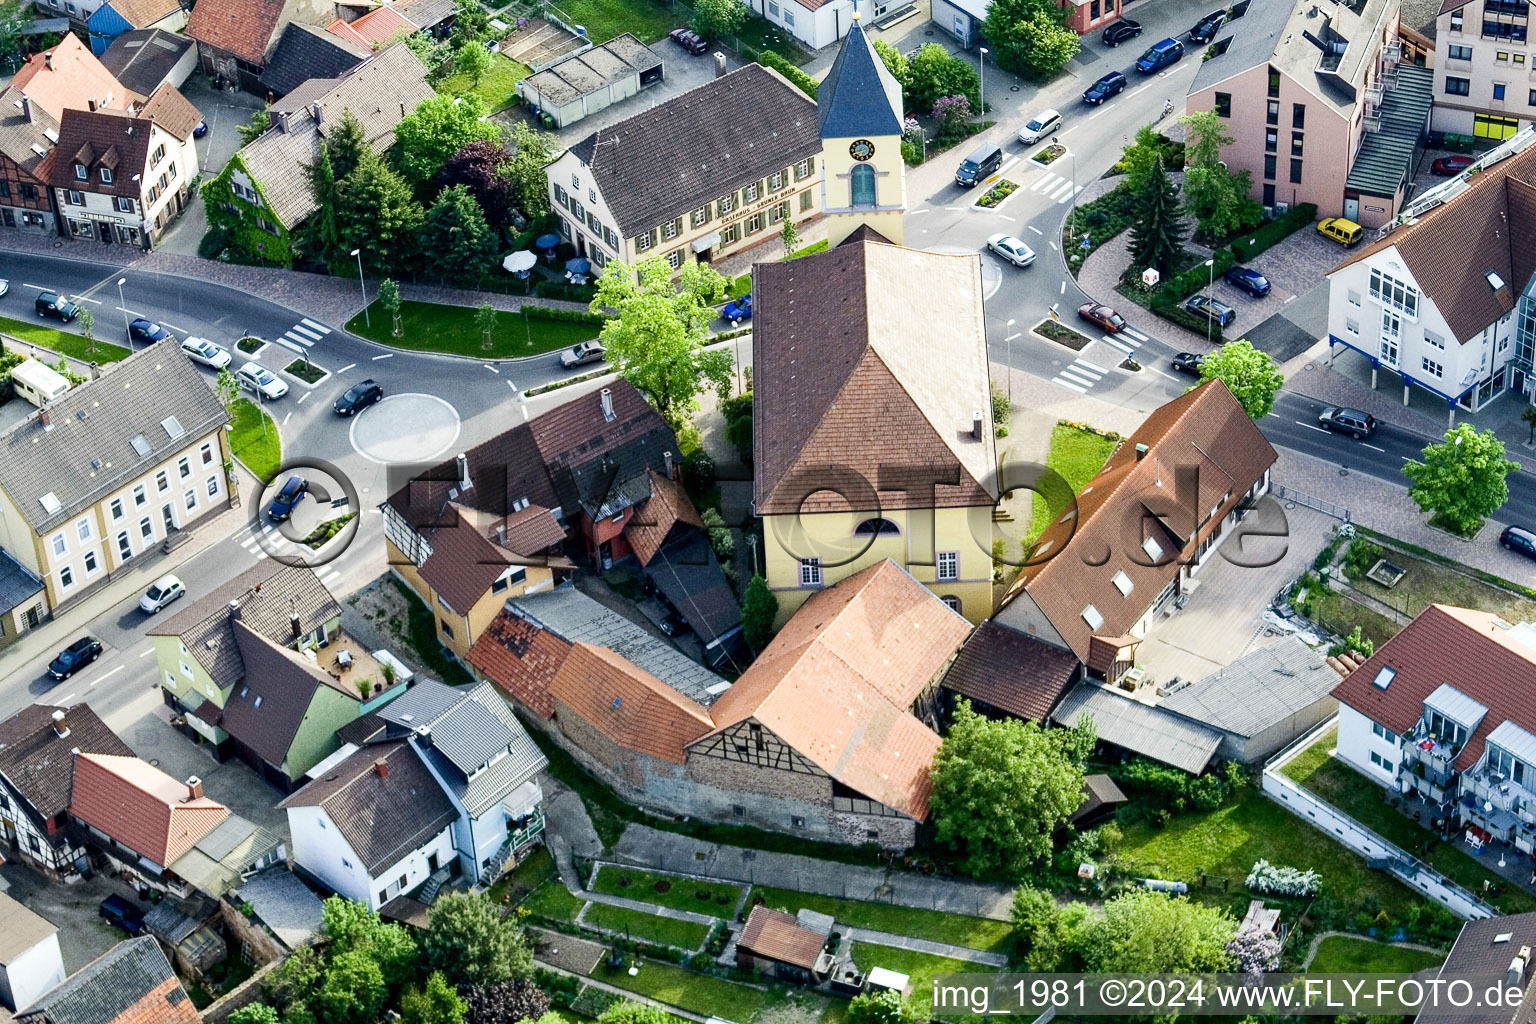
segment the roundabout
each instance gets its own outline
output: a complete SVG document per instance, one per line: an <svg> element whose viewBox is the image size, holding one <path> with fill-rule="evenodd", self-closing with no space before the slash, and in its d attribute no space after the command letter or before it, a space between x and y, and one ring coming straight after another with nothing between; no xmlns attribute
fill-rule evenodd
<svg viewBox="0 0 1536 1024"><path fill-rule="evenodd" d="M462 418L450 403L431 394L406 393L386 397L354 419L350 426L349 439L354 450L369 461L384 465L434 462L450 451L460 435Z"/></svg>

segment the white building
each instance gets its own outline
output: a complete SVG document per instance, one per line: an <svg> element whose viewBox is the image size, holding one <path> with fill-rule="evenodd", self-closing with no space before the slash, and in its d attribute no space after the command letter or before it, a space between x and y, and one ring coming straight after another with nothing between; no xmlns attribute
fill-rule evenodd
<svg viewBox="0 0 1536 1024"><path fill-rule="evenodd" d="M903 0L743 0L750 10L782 28L808 49L815 50L836 44L847 32L856 12L866 25L904 6Z"/></svg>
<svg viewBox="0 0 1536 1024"><path fill-rule="evenodd" d="M13 1010L26 1007L51 988L64 981L66 976L57 937L57 927L0 891L0 921L5 922L0 934L0 1004Z"/></svg>
<svg viewBox="0 0 1536 1024"><path fill-rule="evenodd" d="M1432 126L1435 130L1493 140L1507 139L1536 118L1536 79L1530 78L1536 55L1536 39L1528 38L1529 4L1526 0L1449 0L1441 8L1435 24L1434 84Z"/></svg>
<svg viewBox="0 0 1536 1024"><path fill-rule="evenodd" d="M1536 348L1536 252L1529 244L1529 226L1536 217L1536 146L1536 130L1527 129L1481 159L1472 170L1419 196L1399 218L1402 223L1331 271L1328 331L1331 360L1340 348L1352 350L1369 361L1373 388L1384 368L1401 378L1405 406L1413 385L1444 401L1451 424L1458 408L1474 412L1505 391L1533 396L1532 358Z"/></svg>

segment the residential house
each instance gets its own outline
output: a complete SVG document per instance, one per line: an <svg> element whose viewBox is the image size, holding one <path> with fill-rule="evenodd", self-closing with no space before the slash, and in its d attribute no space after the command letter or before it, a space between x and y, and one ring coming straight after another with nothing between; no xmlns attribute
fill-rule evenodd
<svg viewBox="0 0 1536 1024"><path fill-rule="evenodd" d="M901 9L903 5L893 0L745 0L748 9L781 28L806 48L814 51L837 44L862 19L867 23L874 22Z"/></svg>
<svg viewBox="0 0 1536 1024"><path fill-rule="evenodd" d="M535 777L548 763L509 707L488 682L458 689L427 679L379 710L385 729L376 741L337 755L311 772L313 781L286 800L297 868L343 895L378 908L440 870L469 884L487 884L535 847L543 835L542 791ZM410 819L407 778L438 786L440 794L422 797L421 827L401 830L400 818ZM441 796L452 812L445 850L437 827Z"/></svg>
<svg viewBox="0 0 1536 1024"><path fill-rule="evenodd" d="M518 82L516 88L517 95L552 119L556 127L563 128L637 94L644 88L663 80L664 72L661 58L631 33L625 32L606 42L559 59Z"/></svg>
<svg viewBox="0 0 1536 1024"><path fill-rule="evenodd" d="M117 944L16 1014L16 1024L135 1024L152 1021L156 1024L200 1024L199 1014L155 939L150 936L140 936Z"/></svg>
<svg viewBox="0 0 1536 1024"><path fill-rule="evenodd" d="M65 35L52 49L30 56L10 81L9 88L20 89L35 108L40 108L57 122L65 109L98 109L127 110L133 99L79 37L71 33Z"/></svg>
<svg viewBox="0 0 1536 1024"><path fill-rule="evenodd" d="M1422 1014L1418 1019L1444 1021L1448 1024L1526 1024L1536 1016L1536 990L1528 984L1532 966L1532 949L1536 947L1536 911L1469 920L1464 923L1449 953L1439 968L1436 981L1443 984L1469 978L1498 979L1520 994L1518 1005L1497 1008L1469 1007L1462 1013L1447 1008Z"/></svg>
<svg viewBox="0 0 1536 1024"><path fill-rule="evenodd" d="M59 125L59 151L54 157L50 178L60 215L59 232L63 236L136 246L148 251L191 200L190 183L199 172L193 134L202 116L174 87L162 83L135 114L109 110L66 110Z"/></svg>
<svg viewBox="0 0 1536 1024"><path fill-rule="evenodd" d="M990 6L990 0L931 0L930 13L932 23L956 40L963 49L969 50L981 43L981 28Z"/></svg>
<svg viewBox="0 0 1536 1024"><path fill-rule="evenodd" d="M1216 111L1235 140L1221 152L1228 169L1249 171L1253 182L1252 196L1277 214L1301 203L1315 203L1321 216L1343 216L1371 228L1395 218L1403 202L1429 116L1434 72L1404 60L1398 34L1399 0L1363 0L1323 5L1300 0L1248 5L1243 15L1220 29L1211 47L1215 55L1201 61L1186 100L1187 111Z"/></svg>
<svg viewBox="0 0 1536 1024"><path fill-rule="evenodd" d="M1058 6L1067 12L1066 25L1080 35L1086 35L1100 30L1121 17L1123 13L1119 0L1057 0Z"/></svg>
<svg viewBox="0 0 1536 1024"><path fill-rule="evenodd" d="M57 936L58 928L53 924L4 893L0 891L0 919L5 922L4 932L0 936L0 1004L12 1011L26 1007L47 991L65 980L65 972Z"/></svg>
<svg viewBox="0 0 1536 1024"><path fill-rule="evenodd" d="M339 78L309 80L271 109L272 127L235 153L222 172L203 185L203 194L236 218L239 231L260 239L265 258L285 266L292 261L291 235L317 208L307 177L307 167L318 161L322 140L348 110L361 122L369 147L381 155L394 143L394 128L405 115L436 93L427 82L425 68L403 43L384 50Z"/></svg>
<svg viewBox="0 0 1536 1024"><path fill-rule="evenodd" d="M196 44L181 34L154 28L124 32L117 36L100 56L101 63L122 85L135 102L144 103L162 84L180 89L197 65Z"/></svg>
<svg viewBox="0 0 1536 1024"><path fill-rule="evenodd" d="M659 254L677 271L688 260L713 262L776 236L784 218L800 223L819 215L817 159L822 150L816 127L816 103L772 70L753 63L600 130L573 144L545 169L562 236L599 269L611 258L631 264ZM750 107L751 117L739 116Z"/></svg>
<svg viewBox="0 0 1536 1024"><path fill-rule="evenodd" d="M1373 388L1383 367L1399 376L1406 406L1413 385L1444 402L1451 424L1458 409L1476 411L1506 391L1536 403L1533 359L1536 355L1536 247L1521 226L1535 216L1536 129L1527 129L1480 158L1476 169L1418 195L1401 224L1330 271L1328 331L1331 361L1340 348L1356 351L1370 362Z"/></svg>
<svg viewBox="0 0 1536 1024"><path fill-rule="evenodd" d="M132 750L106 726L85 702L66 708L32 704L0 724L0 829L13 858L60 879L79 874L85 867L85 850L76 833L68 827L68 809L77 752L132 757Z"/></svg>
<svg viewBox="0 0 1536 1024"><path fill-rule="evenodd" d="M335 17L333 4L327 0L213 0L193 6L185 27L186 34L199 43L199 58L203 73L259 95L264 94L260 80L285 28L292 22L310 25L324 25Z"/></svg>
<svg viewBox="0 0 1536 1024"><path fill-rule="evenodd" d="M1438 52L1434 70L1432 127L1437 131L1502 142L1536 119L1536 86L1530 76L1536 61L1536 40L1528 40L1529 4L1523 0L1449 0L1441 5L1434 29Z"/></svg>
<svg viewBox="0 0 1536 1024"><path fill-rule="evenodd" d="M99 57L104 54L114 40L122 34L133 31L162 30L167 33L178 33L187 23L187 13L178 0L104 0L85 20L91 51Z"/></svg>
<svg viewBox="0 0 1536 1024"><path fill-rule="evenodd" d="M830 967L832 956L823 957L823 948L829 939L827 935L802 925L795 915L759 904L752 907L736 945L736 964L739 969L760 972L765 975L798 984L814 984Z"/></svg>
<svg viewBox="0 0 1536 1024"><path fill-rule="evenodd" d="M28 629L36 628L48 615L44 584L41 579L0 547L0 652L14 642Z"/></svg>
<svg viewBox="0 0 1536 1024"><path fill-rule="evenodd" d="M195 366L177 353L150 348L130 355L0 434L0 547L44 583L49 612L90 592L111 573L209 516L230 506L225 430L229 415Z"/></svg>
<svg viewBox="0 0 1536 1024"><path fill-rule="evenodd" d="M394 6L380 5L370 9L364 14L349 21L339 17L326 26L326 31L349 43L369 51L385 46L403 35L414 33L419 28L406 18Z"/></svg>
<svg viewBox="0 0 1536 1024"><path fill-rule="evenodd" d="M284 28L259 80L269 98L281 98L312 79L334 79L342 77L370 56L373 49L317 26L293 22Z"/></svg>
<svg viewBox="0 0 1536 1024"><path fill-rule="evenodd" d="M1506 843L1525 855L1536 851L1536 711L1528 698L1528 685L1536 675L1536 623L1512 624L1489 612L1432 604L1333 689L1339 706L1337 757L1375 783L1405 796L1422 799L1430 815L1467 829L1480 846L1490 842Z"/></svg>
<svg viewBox="0 0 1536 1024"><path fill-rule="evenodd" d="M291 791L303 783L306 773L339 748L337 730L374 711L405 689L405 681L387 669L339 627L341 608L310 568L262 563L224 583L193 604L151 628L164 702L176 712L176 723L195 740L209 743L216 758L238 757L280 790Z"/></svg>

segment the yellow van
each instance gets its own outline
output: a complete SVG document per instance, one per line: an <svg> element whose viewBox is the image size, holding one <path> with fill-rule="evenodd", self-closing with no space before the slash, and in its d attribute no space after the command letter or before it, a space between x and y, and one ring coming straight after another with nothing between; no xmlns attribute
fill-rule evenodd
<svg viewBox="0 0 1536 1024"><path fill-rule="evenodd" d="M1363 229L1361 225L1341 217L1333 217L1325 219L1318 223L1317 230L1326 237L1345 246L1352 246L1361 241L1363 237Z"/></svg>

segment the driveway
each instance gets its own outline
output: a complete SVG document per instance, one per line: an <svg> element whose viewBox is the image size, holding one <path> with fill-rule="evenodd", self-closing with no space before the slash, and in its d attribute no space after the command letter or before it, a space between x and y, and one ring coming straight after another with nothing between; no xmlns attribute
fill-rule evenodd
<svg viewBox="0 0 1536 1024"><path fill-rule="evenodd" d="M206 180L218 174L241 145L238 127L249 123L253 114L262 108L261 98L243 91L214 90L209 84L206 76L195 72L184 84L182 92L201 114L210 129L203 139L196 141L200 176ZM196 255L199 243L207 228L205 210L200 198L193 194L184 211L157 244L157 249L185 255Z"/></svg>
<svg viewBox="0 0 1536 1024"><path fill-rule="evenodd" d="M0 866L0 884L11 897L58 927L58 937L65 969L72 974L128 936L122 931L107 924L97 913L98 904L109 895L116 894L128 899L143 911L149 911L151 904L138 899L137 891L114 877L98 872L90 879L68 885L54 882L44 875L17 861L12 861Z"/></svg>

